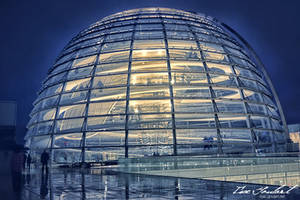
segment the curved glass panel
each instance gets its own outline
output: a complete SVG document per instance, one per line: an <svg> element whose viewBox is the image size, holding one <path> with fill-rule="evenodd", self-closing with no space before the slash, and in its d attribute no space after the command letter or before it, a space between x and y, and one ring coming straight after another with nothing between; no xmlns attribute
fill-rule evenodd
<svg viewBox="0 0 300 200"><path fill-rule="evenodd" d="M53 148L53 160L58 163L67 163L80 162L84 157L87 162L115 160L125 157L133 157L165 155L172 155L177 151L178 155L234 153L252 152L257 148L266 148L270 151L276 147L285 143L282 121L271 90L260 67L256 65L246 49L229 34L224 34L223 27L211 18L196 14L173 9L157 8L146 8L127 11L107 17L79 33L64 49L49 73L43 84L30 116L26 140L31 141L31 149L38 155L43 148Z"/></svg>

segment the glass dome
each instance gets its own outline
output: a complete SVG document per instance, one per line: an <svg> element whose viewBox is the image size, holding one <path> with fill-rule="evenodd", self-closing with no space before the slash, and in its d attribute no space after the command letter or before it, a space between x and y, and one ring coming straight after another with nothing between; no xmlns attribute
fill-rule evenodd
<svg viewBox="0 0 300 200"><path fill-rule="evenodd" d="M50 70L32 110L27 134L25 139L35 157L46 148L50 150L55 163L93 162L115 160L125 157L136 157L147 156L239 153L260 151L273 152L284 151L286 141L283 123L269 85L266 81L266 76L245 47L240 43L214 19L204 15L166 8L145 8L121 12L102 19L81 32L68 43Z"/></svg>

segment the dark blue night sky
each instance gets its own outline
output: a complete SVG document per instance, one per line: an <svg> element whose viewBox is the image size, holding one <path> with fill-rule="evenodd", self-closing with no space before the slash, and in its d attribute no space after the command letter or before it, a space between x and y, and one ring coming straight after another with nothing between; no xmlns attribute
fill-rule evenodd
<svg viewBox="0 0 300 200"><path fill-rule="evenodd" d="M232 27L250 43L265 64L281 101L288 123L300 123L299 112L300 114L300 102L298 98L300 94L300 65L298 64L300 56L300 1L250 0L173 0L108 0L104 1L96 0L77 1L73 0L54 0L50 1L32 0L21 1L13 0L2 0L0 4L1 42L0 93L0 100L16 100L18 104L17 134L19 143L25 133L25 127L29 119L28 115L33 107L32 103L36 98L42 82L46 77L48 69L52 66L56 57L67 42L81 30L104 17L111 14L128 9L144 7L167 7L205 13L219 19Z"/></svg>

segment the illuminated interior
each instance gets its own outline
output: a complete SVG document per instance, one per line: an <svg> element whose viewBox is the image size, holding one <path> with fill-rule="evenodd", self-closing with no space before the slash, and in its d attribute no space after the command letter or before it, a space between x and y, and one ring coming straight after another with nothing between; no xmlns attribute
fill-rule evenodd
<svg viewBox="0 0 300 200"><path fill-rule="evenodd" d="M281 118L269 85L266 83L264 74L254 63L242 46L216 22L207 17L179 10L160 8L146 8L127 11L109 16L99 21L82 31L69 42L57 59L44 82L30 115L31 119L27 127L26 143L33 156L37 156L45 149L50 149L54 163L97 162L136 157L153 156L236 153L255 152L258 148L268 152L278 152L285 151L284 131Z"/></svg>

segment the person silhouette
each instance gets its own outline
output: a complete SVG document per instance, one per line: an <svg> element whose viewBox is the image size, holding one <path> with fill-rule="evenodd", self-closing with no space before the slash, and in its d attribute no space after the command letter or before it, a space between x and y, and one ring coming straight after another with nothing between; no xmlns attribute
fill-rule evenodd
<svg viewBox="0 0 300 200"><path fill-rule="evenodd" d="M41 155L42 170L42 174L43 174L45 169L47 175L48 171L48 165L49 155L46 150L46 148Z"/></svg>
<svg viewBox="0 0 300 200"><path fill-rule="evenodd" d="M203 150L206 150L208 148L209 150L209 145L207 144L208 142L208 137L206 136L205 135L203 139L204 145Z"/></svg>
<svg viewBox="0 0 300 200"><path fill-rule="evenodd" d="M31 177L30 173L27 173L26 176L26 184L29 185L31 181Z"/></svg>
<svg viewBox="0 0 300 200"><path fill-rule="evenodd" d="M48 174L46 173L47 174L42 173L41 175L41 179L40 194L40 198L42 199L46 199L46 197L48 193Z"/></svg>
<svg viewBox="0 0 300 200"><path fill-rule="evenodd" d="M32 160L30 154L28 154L27 157L26 161L27 165L28 172L30 172L31 160Z"/></svg>
<svg viewBox="0 0 300 200"><path fill-rule="evenodd" d="M21 152L23 153L23 170L25 170L27 158L27 156L25 152Z"/></svg>

